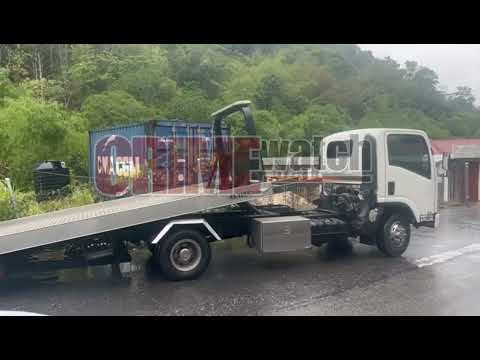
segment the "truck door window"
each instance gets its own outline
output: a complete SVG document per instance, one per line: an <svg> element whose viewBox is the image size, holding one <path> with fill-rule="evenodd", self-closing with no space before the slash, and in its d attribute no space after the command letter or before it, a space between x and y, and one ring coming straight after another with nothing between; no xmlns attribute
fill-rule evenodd
<svg viewBox="0 0 480 360"><path fill-rule="evenodd" d="M431 178L430 157L427 145L424 138L418 135L404 134L390 134L387 139L388 147L388 151L389 165L401 167L403 168L430 179Z"/></svg>
<svg viewBox="0 0 480 360"><path fill-rule="evenodd" d="M342 157L350 157L352 152L353 143L352 139L348 141L333 141L328 144L327 149L327 157L328 159L332 159Z"/></svg>

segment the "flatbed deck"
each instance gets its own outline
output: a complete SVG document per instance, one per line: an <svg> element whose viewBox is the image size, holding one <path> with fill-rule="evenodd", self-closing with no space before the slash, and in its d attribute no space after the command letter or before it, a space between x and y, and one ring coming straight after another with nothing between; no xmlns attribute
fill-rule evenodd
<svg viewBox="0 0 480 360"><path fill-rule="evenodd" d="M222 207L249 201L258 196L258 194L239 197L221 194L200 194L196 195L180 194L151 193L114 200L38 215L2 222L0 222L0 255L85 237L139 225ZM262 186L262 192L269 193L268 187Z"/></svg>

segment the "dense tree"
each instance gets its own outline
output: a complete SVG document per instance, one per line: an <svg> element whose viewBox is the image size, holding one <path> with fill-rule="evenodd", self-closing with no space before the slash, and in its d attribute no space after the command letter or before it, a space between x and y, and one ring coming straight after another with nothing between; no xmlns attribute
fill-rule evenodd
<svg viewBox="0 0 480 360"><path fill-rule="evenodd" d="M19 89L17 89L9 78L9 71L5 68L1 68L0 66L0 105L1 107L4 103L5 98L11 98L16 97L19 92Z"/></svg>
<svg viewBox="0 0 480 360"><path fill-rule="evenodd" d="M330 104L326 105L312 105L303 113L294 117L288 124L283 132L283 136L284 138L312 140L314 136L325 136L333 132L345 130L352 127L352 122L350 117L347 112L333 105Z"/></svg>
<svg viewBox="0 0 480 360"><path fill-rule="evenodd" d="M83 117L73 113L65 111L58 103L41 102L25 95L16 99L9 99L0 111L0 125L3 135L0 145L0 151L4 166L8 171L7 175L13 178L17 186L22 189L32 187L32 172L35 165L40 161L52 159L61 159L66 161L78 176L85 173L86 167L86 155L88 151L85 140L87 136L85 123Z"/></svg>
<svg viewBox="0 0 480 360"><path fill-rule="evenodd" d="M410 109L405 109L401 111L385 109L377 111L370 112L361 119L358 125L359 128L382 128L386 127L401 128L411 128L423 130L430 134L433 137L444 137L449 135L449 131L443 127L434 120L418 110Z"/></svg>
<svg viewBox="0 0 480 360"><path fill-rule="evenodd" d="M472 93L472 88L465 86L458 87L456 92L448 95L454 109L458 111L466 111L471 112L475 110L475 98Z"/></svg>
<svg viewBox="0 0 480 360"><path fill-rule="evenodd" d="M83 114L88 120L88 125L90 129L95 129L109 127L116 125L132 123L141 121L153 116L150 109L142 103L138 101L132 96L124 91L117 90L115 91L109 91L89 96L84 102L81 109Z"/></svg>

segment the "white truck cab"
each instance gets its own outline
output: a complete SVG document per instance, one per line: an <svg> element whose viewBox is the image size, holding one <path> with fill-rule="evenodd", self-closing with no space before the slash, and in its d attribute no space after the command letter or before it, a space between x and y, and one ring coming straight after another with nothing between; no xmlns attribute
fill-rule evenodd
<svg viewBox="0 0 480 360"><path fill-rule="evenodd" d="M388 208L402 208L411 215L411 224L418 226L427 226L434 227L439 221L438 210L436 168L432 154L430 141L426 133L420 130L408 129L374 128L340 132L324 138L321 145L322 170L328 183L331 178L337 183L361 184L374 190L376 197L376 202Z"/></svg>

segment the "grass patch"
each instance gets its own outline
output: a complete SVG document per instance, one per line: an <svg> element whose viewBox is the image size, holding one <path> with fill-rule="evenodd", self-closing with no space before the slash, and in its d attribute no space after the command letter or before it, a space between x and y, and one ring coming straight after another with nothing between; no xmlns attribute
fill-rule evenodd
<svg viewBox="0 0 480 360"><path fill-rule="evenodd" d="M15 192L16 202L16 206L14 206L11 195L4 183L0 181L0 221L2 221L29 216L70 208L96 203L98 199L89 184L75 184L70 186L70 190L68 195L51 199L46 201L38 202L34 192Z"/></svg>

